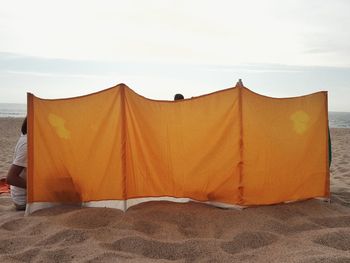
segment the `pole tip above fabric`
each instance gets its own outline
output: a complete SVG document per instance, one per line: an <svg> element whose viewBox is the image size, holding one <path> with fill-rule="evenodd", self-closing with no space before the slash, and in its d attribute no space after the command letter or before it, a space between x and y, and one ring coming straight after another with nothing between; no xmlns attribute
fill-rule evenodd
<svg viewBox="0 0 350 263"><path fill-rule="evenodd" d="M244 87L242 80L243 79L239 79L236 84L236 87Z"/></svg>

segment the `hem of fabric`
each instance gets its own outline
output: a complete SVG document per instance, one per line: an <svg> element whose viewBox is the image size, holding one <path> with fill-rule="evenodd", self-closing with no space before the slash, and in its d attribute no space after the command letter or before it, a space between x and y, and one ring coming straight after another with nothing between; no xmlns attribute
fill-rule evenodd
<svg viewBox="0 0 350 263"><path fill-rule="evenodd" d="M72 206L83 207L92 207L111 208L118 209L125 212L130 208L139 204L154 201L167 201L177 203L184 203L193 202L198 203L205 204L216 207L226 209L236 209L241 210L247 207L245 206L213 201L200 201L188 198L163 197L146 197L144 198L136 198L125 200L111 200L93 201L71 204ZM30 203L27 203L26 209L25 211L25 215L28 215L42 209L51 208L57 206L63 205L67 206L67 204L60 203L54 202L34 202Z"/></svg>
<svg viewBox="0 0 350 263"><path fill-rule="evenodd" d="M126 200L110 200L92 201L77 203L68 204L64 203L52 202L39 202L27 203L25 213L25 215L30 215L30 214L40 210L60 206L66 206L68 205L76 207L107 208L117 209L126 212L130 208L139 204L145 203L153 201L167 201L177 203L184 203L193 202L203 204L220 208L225 209L231 209L242 210L246 208L253 207L274 205L294 203L307 200L313 199L321 201L330 203L330 198L324 197L316 197L303 199L293 200L284 201L279 203L259 205L245 205L231 204L222 202L212 201L200 201L189 198L178 198L172 197L166 196L168 197L152 197L134 198Z"/></svg>

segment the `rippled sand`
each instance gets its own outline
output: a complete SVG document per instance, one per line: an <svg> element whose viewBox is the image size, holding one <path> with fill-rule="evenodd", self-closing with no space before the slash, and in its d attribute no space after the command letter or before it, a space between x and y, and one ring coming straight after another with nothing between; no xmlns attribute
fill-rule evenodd
<svg viewBox="0 0 350 263"><path fill-rule="evenodd" d="M226 210L195 203L180 204L165 202L155 202L145 203L131 208L125 213L115 209L99 208L90 208L58 207L39 211L24 218L24 213L15 211L8 195L0 195L0 262L237 262L350 262L350 129L332 129L333 158L331 180L332 202L328 203L316 200L312 200L288 204L258 207L241 210ZM13 149L18 137L21 119L0 119L0 175L4 176L11 162Z"/></svg>

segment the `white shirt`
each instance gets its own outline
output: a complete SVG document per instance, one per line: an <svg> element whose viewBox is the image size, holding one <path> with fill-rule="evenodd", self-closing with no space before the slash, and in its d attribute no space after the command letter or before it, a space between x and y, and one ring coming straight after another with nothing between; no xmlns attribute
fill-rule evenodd
<svg viewBox="0 0 350 263"><path fill-rule="evenodd" d="M27 162L27 135L22 135L19 139L15 148L15 150L13 164L19 166L24 167L19 176L22 178L26 178ZM14 203L18 205L25 205L27 200L26 193L26 189L10 185L11 192L11 196Z"/></svg>

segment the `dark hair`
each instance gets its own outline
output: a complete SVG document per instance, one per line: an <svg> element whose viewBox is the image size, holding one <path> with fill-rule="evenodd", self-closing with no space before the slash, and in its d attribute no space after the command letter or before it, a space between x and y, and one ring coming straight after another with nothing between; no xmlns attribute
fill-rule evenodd
<svg viewBox="0 0 350 263"><path fill-rule="evenodd" d="M27 133L27 118L26 116L22 124L21 131L23 135L26 135Z"/></svg>
<svg viewBox="0 0 350 263"><path fill-rule="evenodd" d="M181 94L177 94L174 96L174 100L180 100L184 99L184 96Z"/></svg>

